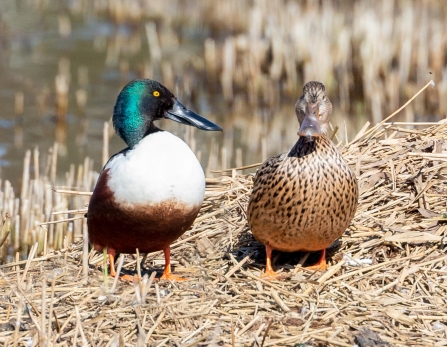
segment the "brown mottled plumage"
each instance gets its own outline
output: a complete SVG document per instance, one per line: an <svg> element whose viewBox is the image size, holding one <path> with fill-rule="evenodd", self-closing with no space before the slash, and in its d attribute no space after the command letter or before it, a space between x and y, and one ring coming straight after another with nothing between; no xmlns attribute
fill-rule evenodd
<svg viewBox="0 0 447 347"><path fill-rule="evenodd" d="M327 129L332 106L325 94L325 86L318 82L308 82L303 89L303 94L297 102L295 108L301 127L298 133L299 139L289 152L275 156L267 160L257 172L248 208L248 220L253 235L266 245L267 257L266 276L274 277L275 273L271 267L271 250L275 249L288 252L297 251L314 251L323 250L320 268L325 268L325 249L341 236L349 225L356 211L358 199L358 187L355 175L346 163L337 148L327 136Z"/></svg>

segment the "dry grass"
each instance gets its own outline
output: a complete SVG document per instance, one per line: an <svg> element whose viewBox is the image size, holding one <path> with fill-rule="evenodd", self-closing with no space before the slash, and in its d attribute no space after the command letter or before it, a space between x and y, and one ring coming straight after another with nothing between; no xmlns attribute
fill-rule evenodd
<svg viewBox="0 0 447 347"><path fill-rule="evenodd" d="M301 265L313 262L314 255L281 253L274 254L274 266L282 275L282 281L270 282L261 278L265 259L264 247L253 238L247 226L245 212L254 176L239 175L235 169L228 172L232 175L207 180L206 198L200 214L191 230L171 246L176 272L190 279L182 282L155 281L154 276L159 277L164 263L162 252L150 254L144 264L143 281L134 285L104 277L102 271L103 255L85 251L85 245L79 242L57 252L40 256L33 246L28 260L0 266L0 341L6 346L30 345L67 346L144 346L146 342L151 346L289 346L293 345L350 346L419 346L424 345L443 346L447 344L447 256L444 249L446 230L447 121L442 121L419 129L407 129L395 124L382 122L369 130L365 127L352 142L342 148L343 155L356 172L359 180L360 196L358 211L348 230L330 251L329 269L323 273L305 270ZM135 274L136 257L126 256L122 271Z"/></svg>
<svg viewBox="0 0 447 347"><path fill-rule="evenodd" d="M42 155L36 147L33 151L28 150L25 155L21 183L21 196L16 195L10 181L0 179L0 215L3 219L0 225L0 242L10 231L10 236L0 243L0 264L25 258L34 244L38 244L37 252L45 254L49 251L62 248L76 240L80 240L86 227L85 219L81 214L89 200L89 196L77 194L64 194L57 192L65 187L78 190L92 190L96 182L97 173L93 171L93 161L86 157L83 163L76 168L73 164L63 178L57 175L57 163L59 148L57 143ZM58 221L65 221L70 217L70 223L58 223Z"/></svg>

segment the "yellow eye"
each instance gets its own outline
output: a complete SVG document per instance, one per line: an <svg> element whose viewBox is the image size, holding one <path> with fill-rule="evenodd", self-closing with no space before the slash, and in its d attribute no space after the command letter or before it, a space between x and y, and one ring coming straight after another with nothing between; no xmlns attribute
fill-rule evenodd
<svg viewBox="0 0 447 347"><path fill-rule="evenodd" d="M160 92L158 91L154 91L153 94L155 97L159 97L160 96Z"/></svg>

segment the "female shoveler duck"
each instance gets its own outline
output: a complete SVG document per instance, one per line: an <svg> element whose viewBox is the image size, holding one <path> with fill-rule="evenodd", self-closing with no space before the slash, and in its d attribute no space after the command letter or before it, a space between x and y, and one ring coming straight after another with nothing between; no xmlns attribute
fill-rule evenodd
<svg viewBox="0 0 447 347"><path fill-rule="evenodd" d="M276 278L276 273L272 270L271 259L272 249L288 252L299 251L313 251L322 250L321 258L313 268L321 270L326 269L325 250L338 238L343 234L354 216L358 200L358 184L354 173L345 162L337 148L327 136L329 120L333 106L325 94L324 84L317 82L308 82L303 89L303 94L295 104L295 111L300 123L299 139L289 152L269 158L257 172L247 211L249 225L254 236L265 245L267 255L265 277Z"/></svg>
<svg viewBox="0 0 447 347"><path fill-rule="evenodd" d="M116 253L135 253L137 247L141 253L163 250L165 257L164 279L177 279L171 272L170 259L170 244L184 233L193 223L202 205L205 189L205 177L201 166L193 152L182 140L170 133L155 127L154 121L164 118L209 131L223 131L220 127L183 106L169 90L158 82L146 79L132 81L124 87L118 96L113 115L113 125L116 132L126 143L128 147L111 157L101 172L89 204L87 215L89 238L95 250L101 251L106 247L109 258L111 275L115 277L114 257Z"/></svg>

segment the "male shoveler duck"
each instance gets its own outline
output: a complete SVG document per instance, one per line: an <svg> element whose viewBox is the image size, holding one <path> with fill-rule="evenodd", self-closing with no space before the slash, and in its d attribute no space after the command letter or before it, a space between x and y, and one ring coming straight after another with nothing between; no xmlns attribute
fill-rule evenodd
<svg viewBox="0 0 447 347"><path fill-rule="evenodd" d="M182 235L193 223L202 205L205 189L205 178L201 165L192 151L182 140L170 133L155 127L154 121L164 118L209 131L223 131L220 127L186 108L165 86L153 80L143 79L133 81L126 85L118 95L113 115L113 125L116 132L129 146L111 157L101 172L88 207L87 218L89 238L95 250L102 251L106 246L110 264L110 272L112 276L116 275L114 260L115 253L135 253L137 247L142 254L162 250L165 256L165 267L162 279L177 279L171 272L170 259L170 244Z"/></svg>
<svg viewBox="0 0 447 347"><path fill-rule="evenodd" d="M302 95L295 105L295 111L300 123L299 139L289 152L275 156L267 160L257 172L247 211L249 225L254 236L266 246L266 269L264 277L277 278L271 264L272 249L288 252L299 251L323 251L320 260L313 268L320 270L326 269L325 251L335 240L341 236L349 225L356 211L358 199L358 184L354 173L344 160L337 148L327 136L329 120L333 106L325 94L325 88L322 83L311 81L304 86Z"/></svg>

